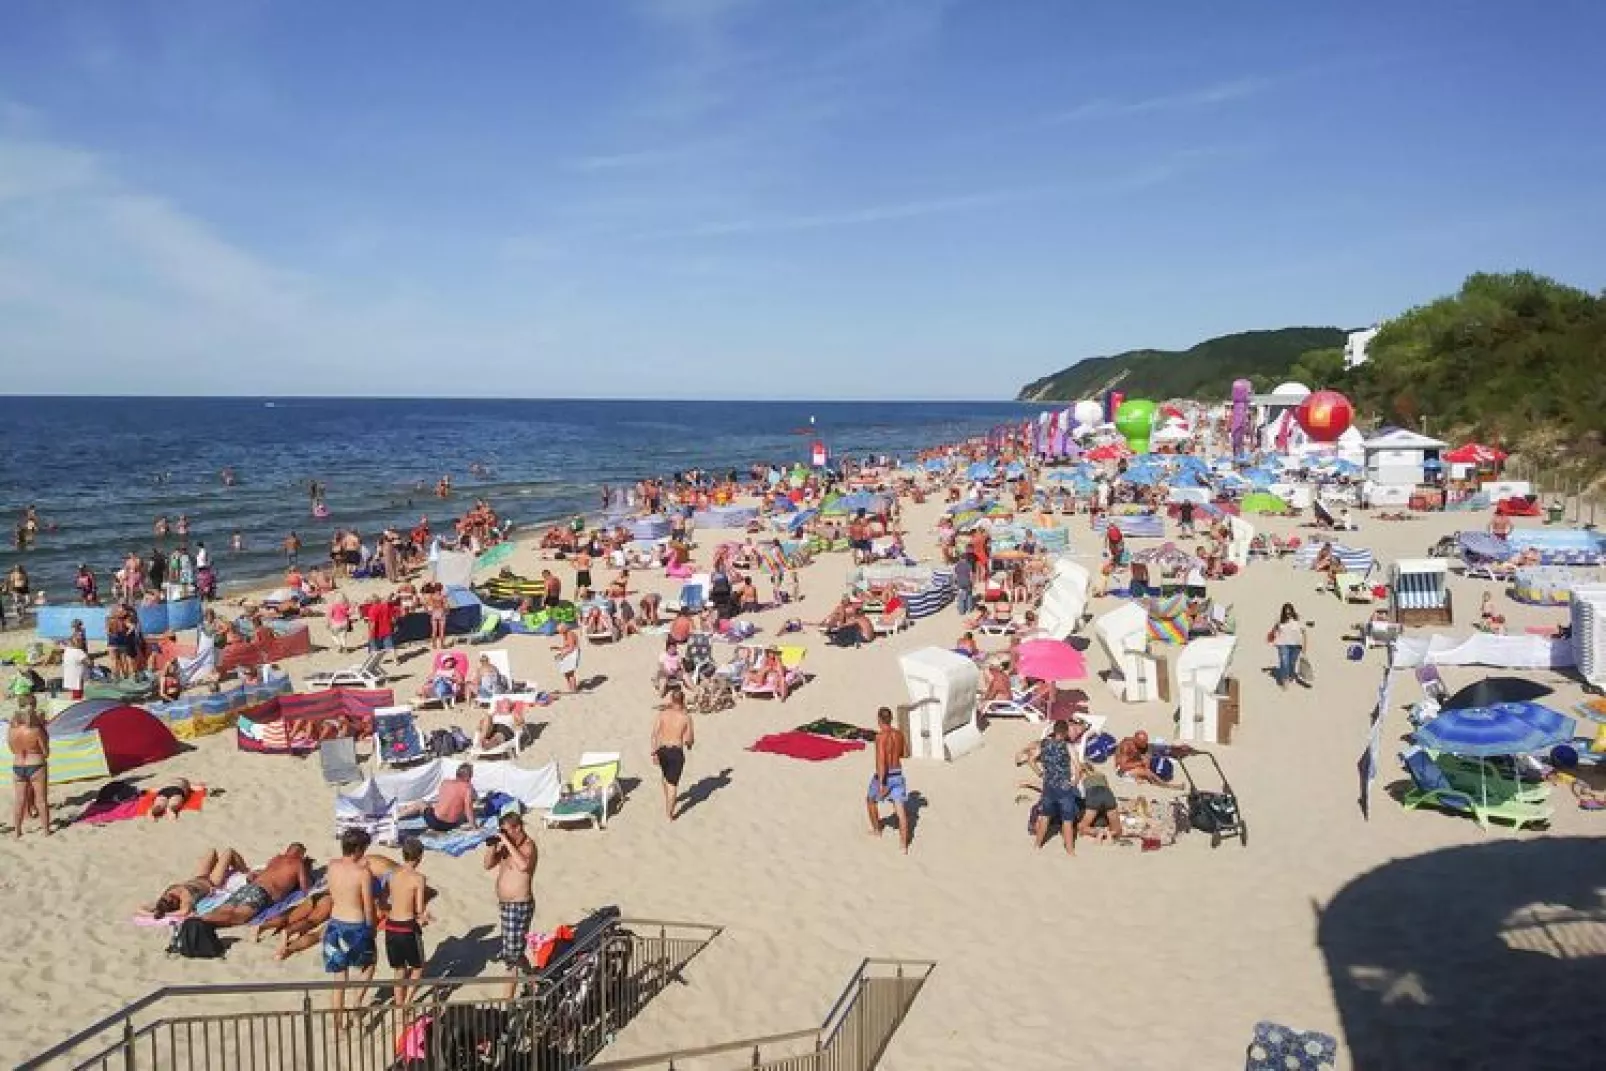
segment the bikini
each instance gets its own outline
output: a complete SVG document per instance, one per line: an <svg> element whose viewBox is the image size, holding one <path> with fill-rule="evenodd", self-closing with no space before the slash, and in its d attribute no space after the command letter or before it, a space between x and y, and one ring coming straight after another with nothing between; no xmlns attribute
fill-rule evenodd
<svg viewBox="0 0 1606 1071"><path fill-rule="evenodd" d="M36 764L13 764L12 769L13 776L16 781L23 782L30 781L39 772L45 769L45 763Z"/></svg>

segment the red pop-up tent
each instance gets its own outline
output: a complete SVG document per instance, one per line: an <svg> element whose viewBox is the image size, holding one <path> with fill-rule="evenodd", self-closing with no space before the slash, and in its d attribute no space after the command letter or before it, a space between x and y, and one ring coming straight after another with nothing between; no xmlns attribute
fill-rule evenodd
<svg viewBox="0 0 1606 1071"><path fill-rule="evenodd" d="M1496 448L1474 442L1473 441L1442 454L1442 460L1456 464L1471 464L1481 466L1491 466L1500 464L1507 458L1506 453Z"/></svg>

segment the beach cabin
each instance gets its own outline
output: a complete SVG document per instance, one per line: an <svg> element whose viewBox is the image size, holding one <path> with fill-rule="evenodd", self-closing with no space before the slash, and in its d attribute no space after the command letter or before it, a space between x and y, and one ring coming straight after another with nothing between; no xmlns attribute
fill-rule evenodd
<svg viewBox="0 0 1606 1071"><path fill-rule="evenodd" d="M1239 707L1237 681L1226 674L1238 641L1235 637L1226 635L1201 638L1188 643L1178 657L1175 667L1179 702L1177 714L1180 740L1212 744L1230 742L1232 727L1237 722Z"/></svg>
<svg viewBox="0 0 1606 1071"><path fill-rule="evenodd" d="M1147 648L1149 615L1138 603L1127 602L1094 620L1093 629L1110 662L1111 672L1106 679L1113 692L1125 702L1142 702L1165 698L1162 694L1161 661L1149 655Z"/></svg>
<svg viewBox="0 0 1606 1071"><path fill-rule="evenodd" d="M949 649L930 647L904 654L899 660L910 702L907 738L911 757L946 761L960 757L980 746L981 735L976 718L980 685L980 672L975 662Z"/></svg>
<svg viewBox="0 0 1606 1071"><path fill-rule="evenodd" d="M1051 580L1043 595L1039 608L1039 625L1049 637L1063 640L1079 629L1085 615L1091 578L1088 570L1078 562L1063 557L1055 563Z"/></svg>
<svg viewBox="0 0 1606 1071"><path fill-rule="evenodd" d="M1366 502L1370 505L1394 507L1407 505L1415 489L1425 481L1430 462L1437 466L1439 453L1447 447L1446 443L1406 429L1387 429L1363 443Z"/></svg>

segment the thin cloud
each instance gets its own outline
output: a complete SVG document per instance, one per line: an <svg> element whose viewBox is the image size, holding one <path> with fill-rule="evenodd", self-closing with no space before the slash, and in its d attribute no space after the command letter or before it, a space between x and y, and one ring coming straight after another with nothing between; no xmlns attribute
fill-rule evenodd
<svg viewBox="0 0 1606 1071"><path fill-rule="evenodd" d="M1053 126L1093 120L1197 109L1204 109L1249 99L1265 91L1272 84L1268 79L1248 77L1208 85L1176 93L1140 99L1125 100L1099 99L1087 102L1071 109L1045 118L1041 125Z"/></svg>
<svg viewBox="0 0 1606 1071"><path fill-rule="evenodd" d="M920 199L833 212L755 218L711 223L635 235L635 239L647 241L686 238L707 238L795 232L868 225L983 209L1015 201L1038 194L1041 190L1005 189L942 198Z"/></svg>

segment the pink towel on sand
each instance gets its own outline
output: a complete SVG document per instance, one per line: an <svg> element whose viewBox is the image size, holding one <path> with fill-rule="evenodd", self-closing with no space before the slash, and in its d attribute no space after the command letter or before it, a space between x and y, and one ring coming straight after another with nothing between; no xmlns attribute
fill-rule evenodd
<svg viewBox="0 0 1606 1071"><path fill-rule="evenodd" d="M862 750L865 746L862 741L838 740L796 731L788 731L762 737L749 747L749 751L781 755L807 761L824 761L838 758L848 753Z"/></svg>
<svg viewBox="0 0 1606 1071"><path fill-rule="evenodd" d="M100 825L133 819L138 815L143 797L137 797L117 803L91 803L75 821L91 824Z"/></svg>

